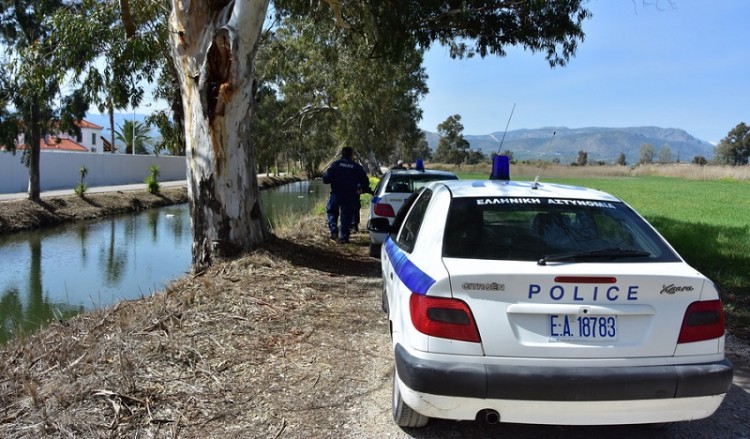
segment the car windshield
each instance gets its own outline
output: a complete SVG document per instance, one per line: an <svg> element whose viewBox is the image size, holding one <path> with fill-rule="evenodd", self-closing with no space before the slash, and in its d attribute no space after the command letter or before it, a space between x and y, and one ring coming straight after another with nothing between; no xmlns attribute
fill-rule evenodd
<svg viewBox="0 0 750 439"><path fill-rule="evenodd" d="M413 192L421 188L431 181L448 180L454 180L459 178L455 175L449 174L412 173L402 173L394 172L388 181L386 192L407 193Z"/></svg>
<svg viewBox="0 0 750 439"><path fill-rule="evenodd" d="M479 259L536 261L542 264L555 261L576 262L673 262L681 260L644 221L624 203L565 199L495 197L497 198L457 198L452 200L447 220L443 246L443 257Z"/></svg>

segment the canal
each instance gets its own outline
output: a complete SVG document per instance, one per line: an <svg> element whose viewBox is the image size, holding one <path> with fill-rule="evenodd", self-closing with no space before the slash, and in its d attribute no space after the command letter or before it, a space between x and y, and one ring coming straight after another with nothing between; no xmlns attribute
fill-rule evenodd
<svg viewBox="0 0 750 439"><path fill-rule="evenodd" d="M190 271L192 238L188 208L185 204L149 210L136 214L119 216L0 237L0 260L4 266L0 273L0 344L22 332L32 331L51 319L63 320L85 310L109 306L119 301L145 297L163 289L168 283ZM271 225L288 216L308 211L327 197L328 188L319 181L302 181L262 191L264 212Z"/></svg>

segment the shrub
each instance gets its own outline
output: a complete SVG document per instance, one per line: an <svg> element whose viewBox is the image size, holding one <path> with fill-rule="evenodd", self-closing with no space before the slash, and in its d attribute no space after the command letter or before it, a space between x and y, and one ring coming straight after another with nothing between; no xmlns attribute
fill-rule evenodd
<svg viewBox="0 0 750 439"><path fill-rule="evenodd" d="M74 188L74 192L78 197L83 197L88 188L85 182L85 178L88 172L87 168L84 166L79 167L80 181Z"/></svg>
<svg viewBox="0 0 750 439"><path fill-rule="evenodd" d="M160 185L158 181L159 169L155 164L150 167L150 175L146 177L145 182L147 188L147 192L154 194L159 193Z"/></svg>

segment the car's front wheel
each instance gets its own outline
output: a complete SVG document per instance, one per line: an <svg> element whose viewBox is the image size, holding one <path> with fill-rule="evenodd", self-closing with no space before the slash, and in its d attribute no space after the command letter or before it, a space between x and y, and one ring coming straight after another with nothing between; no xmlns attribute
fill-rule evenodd
<svg viewBox="0 0 750 439"><path fill-rule="evenodd" d="M417 428L426 426L430 418L415 411L404 402L401 396L398 386L396 370L394 366L393 374L392 391L392 412L394 421L398 426L408 428Z"/></svg>
<svg viewBox="0 0 750 439"><path fill-rule="evenodd" d="M370 242L369 247L369 256L377 258L380 258L381 252L381 244L377 244Z"/></svg>

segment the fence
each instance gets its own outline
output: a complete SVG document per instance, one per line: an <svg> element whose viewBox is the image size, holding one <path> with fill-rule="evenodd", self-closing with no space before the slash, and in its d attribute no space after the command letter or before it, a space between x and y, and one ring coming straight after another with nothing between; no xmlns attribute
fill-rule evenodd
<svg viewBox="0 0 750 439"><path fill-rule="evenodd" d="M142 183L150 173L150 167L155 164L159 169L159 181L174 181L186 179L186 157L142 155L131 155L96 153L71 153L42 151L40 161L40 189L43 191L61 189L73 189L80 181L80 169L85 166L88 171L84 182L90 187ZM29 174L28 168L22 163L22 153L12 154L8 152L0 152L0 193L13 193L26 192L28 188Z"/></svg>

